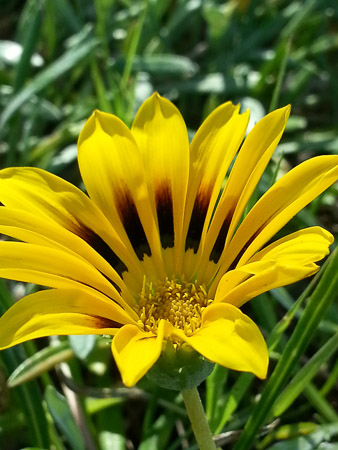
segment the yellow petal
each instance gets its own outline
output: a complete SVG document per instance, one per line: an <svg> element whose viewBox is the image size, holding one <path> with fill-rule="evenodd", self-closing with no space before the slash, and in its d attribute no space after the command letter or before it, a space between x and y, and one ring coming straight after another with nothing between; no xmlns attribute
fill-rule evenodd
<svg viewBox="0 0 338 450"><path fill-rule="evenodd" d="M257 253L250 259L250 262L259 261L271 261L275 260L284 264L301 264L303 265L321 260L329 253L329 247L334 241L332 234L320 227L316 226L297 231L274 242Z"/></svg>
<svg viewBox="0 0 338 450"><path fill-rule="evenodd" d="M268 353L266 344L263 337L255 323L238 309L232 305L220 303L208 306L205 310L202 319L202 326L195 334L188 338L186 338L186 342L198 352L210 361L215 362L223 366L237 371L250 372L262 379L266 378L268 366Z"/></svg>
<svg viewBox="0 0 338 450"><path fill-rule="evenodd" d="M157 336L151 333L141 331L137 326L131 325L126 325L121 328L114 337L112 343L112 349L113 355L122 377L123 382L128 388L134 385L140 380L159 358L162 349L163 337L165 322L161 321Z"/></svg>
<svg viewBox="0 0 338 450"><path fill-rule="evenodd" d="M46 286L58 288L75 288L86 291L96 290L106 295L117 302L134 317L135 313L120 295L116 288L97 270L92 266L81 258L74 255L58 249L31 244L18 242L0 242L0 276L18 281L29 282Z"/></svg>
<svg viewBox="0 0 338 450"><path fill-rule="evenodd" d="M219 107L207 117L192 140L191 147L190 173L185 216L184 233L188 235L186 247L190 247L197 251L198 243L203 247L203 241L218 199L224 179L231 163L244 137L249 118L249 113L238 114L239 106L234 106L230 101Z"/></svg>
<svg viewBox="0 0 338 450"><path fill-rule="evenodd" d="M80 256L85 260L89 262L113 282L118 285L121 289L125 287L121 278L109 263L85 241L75 234L69 231L55 222L43 217L38 217L34 214L23 210L6 207L0 208L0 232L6 235L25 242L49 247L58 248L69 253Z"/></svg>
<svg viewBox="0 0 338 450"><path fill-rule="evenodd" d="M169 101L155 94L143 103L136 116L132 128L132 133L142 154L147 175L148 185L152 203L156 206L159 228L163 247L168 247L175 245L177 266L182 258L183 240L182 235L185 204L189 173L189 145L188 136L185 124L181 115L175 106Z"/></svg>
<svg viewBox="0 0 338 450"><path fill-rule="evenodd" d="M228 242L237 226L240 218L271 157L283 134L290 111L290 105L272 112L259 121L246 138L235 162L226 185L216 209L206 239L206 257L209 257L210 253L213 249L220 255L226 253L225 243Z"/></svg>
<svg viewBox="0 0 338 450"><path fill-rule="evenodd" d="M57 289L55 290L46 290L26 296L13 305L0 319L0 349L4 349L28 340L52 335L87 334L115 334L121 323L133 323L133 321L124 311L111 301L110 302L80 291L72 289Z"/></svg>
<svg viewBox="0 0 338 450"><path fill-rule="evenodd" d="M115 264L121 261L137 273L140 271L137 260L130 255L116 231L96 205L79 189L62 179L41 169L25 167L27 168L9 168L0 171L0 202L7 207L19 209L34 214L38 221L39 217L55 222L69 231L77 235L87 242L110 263Z"/></svg>
<svg viewBox="0 0 338 450"><path fill-rule="evenodd" d="M86 123L80 135L78 143L79 150L78 157L80 171L89 195L105 214L125 243L128 250L133 254L135 250L141 260L144 253L151 254L157 259L157 264L161 265L160 241L155 216L155 207L150 203L143 164L142 156L130 131L124 123L114 115L95 111Z"/></svg>
<svg viewBox="0 0 338 450"><path fill-rule="evenodd" d="M230 201L229 209L234 211L227 239L228 241L231 237L248 202L275 150L284 132L291 108L289 105L272 112L259 121L251 131L245 140L233 167L226 188L223 201L227 204Z"/></svg>
<svg viewBox="0 0 338 450"><path fill-rule="evenodd" d="M313 263L323 258L329 253L329 246L333 241L332 235L320 227L312 227L292 234L281 239L275 242L259 252L246 264L228 272L223 276L218 284L214 302L227 302L239 307L249 300L266 291L293 283L316 273L319 267Z"/></svg>
<svg viewBox="0 0 338 450"><path fill-rule="evenodd" d="M219 284L216 293L215 302L225 302L240 307L248 301L264 292L283 286L290 284L305 278L314 274L318 271L319 267L314 264L309 264L305 266L290 265L284 266L276 262L267 264L265 263L255 263L242 266L238 269L233 270L224 275Z"/></svg>
<svg viewBox="0 0 338 450"><path fill-rule="evenodd" d="M293 169L274 184L255 205L244 219L226 250L221 270L223 274L230 265L243 265L258 250L297 213L338 179L338 156L319 156L306 161Z"/></svg>

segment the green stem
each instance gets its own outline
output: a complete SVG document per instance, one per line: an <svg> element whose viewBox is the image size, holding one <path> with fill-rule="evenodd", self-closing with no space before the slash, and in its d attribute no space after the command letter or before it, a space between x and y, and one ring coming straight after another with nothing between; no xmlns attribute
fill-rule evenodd
<svg viewBox="0 0 338 450"><path fill-rule="evenodd" d="M184 390L181 392L192 427L196 440L200 450L217 450L214 442L212 436L203 407L197 388L196 388L188 389Z"/></svg>

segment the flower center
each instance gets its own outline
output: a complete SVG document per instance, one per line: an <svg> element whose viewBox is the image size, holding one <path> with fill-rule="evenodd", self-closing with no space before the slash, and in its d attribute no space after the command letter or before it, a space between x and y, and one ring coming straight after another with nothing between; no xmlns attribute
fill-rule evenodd
<svg viewBox="0 0 338 450"><path fill-rule="evenodd" d="M167 279L157 284L149 283L143 285L138 304L139 323L145 331L156 333L160 320L163 319L168 320L175 328L183 330L188 337L201 327L201 316L203 311L212 301L208 296L204 285L197 285L194 283L188 283L181 279L180 281Z"/></svg>

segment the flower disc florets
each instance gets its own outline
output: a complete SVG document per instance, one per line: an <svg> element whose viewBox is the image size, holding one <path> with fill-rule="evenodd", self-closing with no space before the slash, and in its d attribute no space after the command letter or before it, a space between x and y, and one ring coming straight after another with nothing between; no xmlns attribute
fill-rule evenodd
<svg viewBox="0 0 338 450"><path fill-rule="evenodd" d="M187 282L183 279L179 280L166 278L165 280L156 284L150 283L143 286L138 305L139 323L145 331L156 333L160 320L164 319L170 322L176 328L184 331L187 336L191 336L201 325L201 318L203 310L213 301L208 298L205 286Z"/></svg>

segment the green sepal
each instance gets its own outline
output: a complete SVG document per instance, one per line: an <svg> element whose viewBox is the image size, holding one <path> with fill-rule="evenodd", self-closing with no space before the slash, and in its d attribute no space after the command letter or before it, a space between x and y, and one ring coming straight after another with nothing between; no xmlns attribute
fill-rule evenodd
<svg viewBox="0 0 338 450"><path fill-rule="evenodd" d="M210 375L214 368L214 364L206 360L198 353L190 347L183 344L176 349L168 339L165 349L162 352L160 357L153 367L148 371L147 378L152 382L163 388L180 391L193 388L199 385Z"/></svg>

